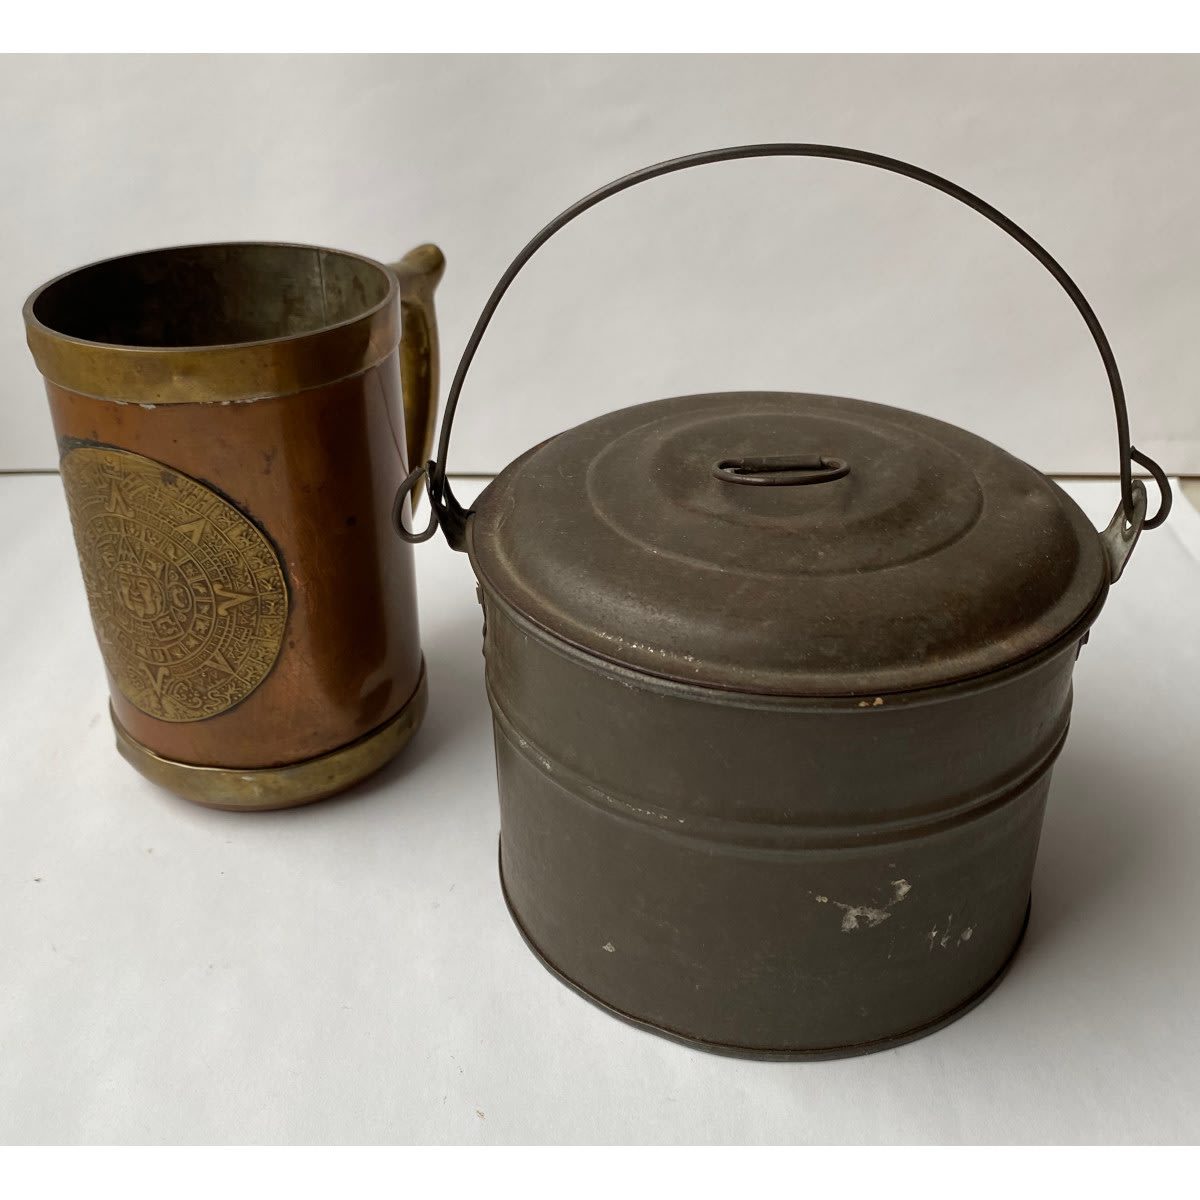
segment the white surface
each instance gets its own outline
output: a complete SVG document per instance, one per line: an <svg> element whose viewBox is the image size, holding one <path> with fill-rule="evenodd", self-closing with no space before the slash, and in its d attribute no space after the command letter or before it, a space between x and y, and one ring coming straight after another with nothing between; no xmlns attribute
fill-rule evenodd
<svg viewBox="0 0 1200 1200"><path fill-rule="evenodd" d="M1028 228L1075 276L1108 330L1128 385L1134 441L1175 473L1200 473L1199 224L1193 215L1200 173L1200 74L1194 56L101 56L0 58L0 468L54 466L57 458L40 381L24 344L19 310L28 292L52 276L100 258L160 245L227 239L292 240L334 245L388 260L424 239L440 242L450 261L439 295L446 380L489 291L519 247L559 210L605 181L665 157L744 141L836 142L908 159L970 188ZM1069 302L1032 258L976 214L911 181L843 163L768 161L707 167L646 185L587 214L535 257L502 306L469 380L450 465L456 472L493 472L541 438L621 404L692 391L763 388L843 394L915 408L966 426L1050 472L1115 473L1114 429L1101 363Z"/></svg>
<svg viewBox="0 0 1200 1200"><path fill-rule="evenodd" d="M136 775L113 750L103 679L57 477L0 478L0 764L0 1142L362 1143L487 1142L1194 1142L1200 1127L1200 785L1198 781L1200 515L1183 503L1166 529L1145 536L1079 660L1073 729L1055 773L1026 942L1004 984L980 1007L934 1037L865 1058L818 1064L751 1063L705 1055L633 1029L596 1010L552 979L523 946L504 909L495 874L498 819L476 600L468 562L438 539L419 548L423 634L432 703L422 732L398 762L342 799L278 814L218 814L177 801ZM1068 485L1099 521L1116 505L1115 484Z"/></svg>

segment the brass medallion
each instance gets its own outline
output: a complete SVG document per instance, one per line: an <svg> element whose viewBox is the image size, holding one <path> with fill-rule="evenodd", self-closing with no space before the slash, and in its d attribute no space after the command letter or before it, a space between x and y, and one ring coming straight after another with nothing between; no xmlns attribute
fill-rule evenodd
<svg viewBox="0 0 1200 1200"><path fill-rule="evenodd" d="M142 712L166 722L188 722L215 716L244 700L271 671L284 640L288 603L284 573L275 550L263 533L245 516L213 490L153 460L122 450L86 445L73 448L62 459L61 470L93 620L106 665L123 695Z"/></svg>

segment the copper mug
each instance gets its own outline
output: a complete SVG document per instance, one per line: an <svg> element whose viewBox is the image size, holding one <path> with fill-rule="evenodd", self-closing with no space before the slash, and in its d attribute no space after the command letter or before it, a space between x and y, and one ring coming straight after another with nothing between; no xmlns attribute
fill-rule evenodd
<svg viewBox="0 0 1200 1200"><path fill-rule="evenodd" d="M99 262L56 278L33 293L24 309L28 343L46 382L66 495L95 629L109 677L112 715L119 751L143 774L184 798L217 808L244 810L288 807L328 796L375 772L407 743L421 722L427 700L411 550L392 534L392 502L411 465L429 458L437 391L437 339L433 295L445 263L436 246L421 245L392 267L352 254L298 244L232 243L154 250Z"/></svg>

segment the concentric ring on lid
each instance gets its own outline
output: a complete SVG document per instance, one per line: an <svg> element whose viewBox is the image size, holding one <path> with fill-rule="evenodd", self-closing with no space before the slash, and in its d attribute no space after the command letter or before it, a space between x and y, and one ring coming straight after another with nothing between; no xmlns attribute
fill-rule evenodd
<svg viewBox="0 0 1200 1200"><path fill-rule="evenodd" d="M1095 616L1107 587L1107 571L1099 536L1076 505L1053 482L1000 448L953 425L887 406L836 397L758 392L679 397L626 408L568 430L517 459L479 496L470 525L470 549L477 573L500 597L544 630L601 658L668 679L748 692L803 696L853 696L927 688L993 671L1037 652ZM843 460L849 472L808 486L745 486L713 475L714 462L775 455Z"/></svg>

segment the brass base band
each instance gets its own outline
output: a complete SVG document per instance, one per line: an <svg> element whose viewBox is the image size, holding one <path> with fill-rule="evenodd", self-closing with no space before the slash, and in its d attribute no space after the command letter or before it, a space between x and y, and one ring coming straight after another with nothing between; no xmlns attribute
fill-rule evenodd
<svg viewBox="0 0 1200 1200"><path fill-rule="evenodd" d="M357 740L321 756L278 767L243 769L193 765L161 757L131 737L111 712L119 753L145 777L192 803L227 811L262 811L297 806L325 798L347 789L380 769L408 743L421 724L427 705L427 680L424 663L415 693L391 720Z"/></svg>

